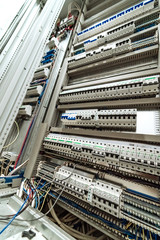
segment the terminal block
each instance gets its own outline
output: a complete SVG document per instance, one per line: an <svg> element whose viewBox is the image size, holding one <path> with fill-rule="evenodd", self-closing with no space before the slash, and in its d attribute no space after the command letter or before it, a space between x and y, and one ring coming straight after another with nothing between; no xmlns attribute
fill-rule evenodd
<svg viewBox="0 0 160 240"><path fill-rule="evenodd" d="M113 169L122 169L124 172L127 169L138 172L148 173L148 174L160 176L160 147L154 147L150 145L144 146L140 144L120 142L95 139L91 139L74 136L69 136L57 134L49 133L49 135L45 138L43 143L44 149L50 151L66 158L70 158L75 161L80 161L83 165L83 162L99 167L105 167Z"/></svg>
<svg viewBox="0 0 160 240"><path fill-rule="evenodd" d="M128 109L122 110L124 109L116 110L99 110L101 111L95 110L87 110L67 111L61 115L61 120L65 126L69 126L84 127L103 128L119 130L136 131L136 117L137 113L136 109Z"/></svg>
<svg viewBox="0 0 160 240"><path fill-rule="evenodd" d="M18 115L21 116L29 116L27 117L31 116L32 112L32 106L30 105L22 105L19 109Z"/></svg>
<svg viewBox="0 0 160 240"><path fill-rule="evenodd" d="M74 173L71 175L72 172L72 169L68 167L64 166L64 167L59 168L59 170L54 172L55 186L59 188L66 184L66 186L65 191L75 196L94 207L96 207L104 211L105 212L120 218L120 212L121 198L122 190L121 186L115 185L111 183L100 180L94 180L95 176L92 174L84 172L78 170L74 170ZM43 170L41 175L41 167L42 169L44 164L40 164L38 170L37 175L41 177L43 173L43 177L41 178L48 179L46 178L45 177L44 172ZM68 181L63 180L70 176L70 175L72 176L68 179Z"/></svg>
<svg viewBox="0 0 160 240"><path fill-rule="evenodd" d="M49 72L50 72L48 68L43 68L39 70L37 70L34 74L34 79L44 78L48 78L49 74Z"/></svg>
<svg viewBox="0 0 160 240"><path fill-rule="evenodd" d="M44 88L40 85L36 86L33 86L28 88L26 95L27 97L38 96L40 95L43 89Z"/></svg>
<svg viewBox="0 0 160 240"><path fill-rule="evenodd" d="M3 151L1 156L6 160L9 160L11 162L15 162L18 156L16 153L8 151Z"/></svg>
<svg viewBox="0 0 160 240"><path fill-rule="evenodd" d="M134 17L141 15L148 11L149 11L154 8L154 0L146 0L148 1L143 1L120 12L104 20L103 21L89 27L90 28L85 29L77 34L78 41L82 41L92 36L107 30L108 29L115 27L117 25L127 21L133 18Z"/></svg>
<svg viewBox="0 0 160 240"><path fill-rule="evenodd" d="M131 23L128 23L113 29L107 32L106 40L107 42L112 41L115 39L119 38L126 35L131 34L134 32L135 26L134 22L129 22Z"/></svg>
<svg viewBox="0 0 160 240"><path fill-rule="evenodd" d="M139 98L152 97L156 97L159 93L159 76L149 76L151 77L147 77L136 79L111 83L100 85L89 87L70 90L63 91L60 93L59 100L60 103L68 103L87 102L105 100L113 100Z"/></svg>
<svg viewBox="0 0 160 240"><path fill-rule="evenodd" d="M160 214L158 198L158 189L153 189L151 192L151 188L139 183L131 184L127 179L124 183L114 183L107 180L102 180L96 177L96 175L92 173L88 173L80 170L71 168L66 166L63 166L51 172L47 170L48 166L52 164L51 162L40 162L37 172L37 176L54 184L54 188L64 189L65 194L72 196L72 202L76 197L79 201L81 200L84 207L90 206L88 209L91 211L98 213L98 215L103 217L108 216L113 217L119 219L125 219L132 223L136 223L137 225L145 228L152 231L156 234L159 234L160 226L159 218ZM53 177L48 180L48 174L51 174ZM141 188L142 192L137 191ZM114 224L116 221L114 219Z"/></svg>
<svg viewBox="0 0 160 240"><path fill-rule="evenodd" d="M110 42L114 40L125 36L130 34L134 33L135 27L135 25L133 21L128 23L127 23L113 29L98 35L97 36L87 40L84 43L83 42L85 51L87 51L93 48L95 48L106 43Z"/></svg>
<svg viewBox="0 0 160 240"><path fill-rule="evenodd" d="M100 47L92 51L93 50L76 55L73 56L68 59L68 69L72 69L78 67L88 64L89 64L106 59L114 57L118 55L138 50L144 48L149 47L158 43L158 34L157 30L155 30L151 32L146 36L142 34L138 36L138 38L135 37L129 38L112 43L108 43L102 47Z"/></svg>
<svg viewBox="0 0 160 240"><path fill-rule="evenodd" d="M61 20L59 27L59 30L63 30L70 26L73 26L75 22L75 17L72 15L68 17Z"/></svg>
<svg viewBox="0 0 160 240"><path fill-rule="evenodd" d="M49 51L48 51L44 57L43 55L43 60L41 62L43 65L49 63L53 62L55 59L55 55L56 51L57 50L53 49Z"/></svg>

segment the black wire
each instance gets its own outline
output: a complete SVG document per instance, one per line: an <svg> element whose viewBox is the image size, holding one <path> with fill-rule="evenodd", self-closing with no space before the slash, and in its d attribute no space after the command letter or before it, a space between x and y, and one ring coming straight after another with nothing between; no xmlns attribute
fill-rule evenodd
<svg viewBox="0 0 160 240"><path fill-rule="evenodd" d="M14 226L25 227L25 228L30 226L26 225L22 225L19 223L13 222L11 224ZM7 220L0 220L2 222L6 223L7 225Z"/></svg>
<svg viewBox="0 0 160 240"><path fill-rule="evenodd" d="M35 198L35 195L34 198L30 199L29 200L29 201L25 207L19 212L17 216L18 216L25 211ZM10 220L15 214L11 214L13 215L0 215L1 216L8 216L5 218L6 217L0 218L0 221L6 220Z"/></svg>

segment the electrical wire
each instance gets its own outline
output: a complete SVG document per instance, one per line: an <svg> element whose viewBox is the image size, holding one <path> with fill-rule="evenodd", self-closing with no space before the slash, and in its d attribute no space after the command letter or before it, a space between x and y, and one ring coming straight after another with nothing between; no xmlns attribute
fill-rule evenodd
<svg viewBox="0 0 160 240"><path fill-rule="evenodd" d="M46 193L44 197L42 205L40 209L40 211L42 211L46 198L50 190L51 190L51 186L50 186L48 191Z"/></svg>
<svg viewBox="0 0 160 240"><path fill-rule="evenodd" d="M26 165L29 160L28 158L27 160L17 167L12 170L7 176L11 176L12 175L19 170L24 166Z"/></svg>
<svg viewBox="0 0 160 240"><path fill-rule="evenodd" d="M15 222L10 223L14 226L23 227L28 227L29 225L28 224L24 224L20 225L22 224ZM1 220L1 222L6 223L7 223L7 220Z"/></svg>
<svg viewBox="0 0 160 240"><path fill-rule="evenodd" d="M35 221L40 219L48 215L50 212L53 207L54 209L54 207L62 194L66 187L67 181L66 183L59 194L54 203L51 209L48 210L45 214L37 218L33 219L25 219L27 220L23 219L17 219L15 220L26 221ZM75 164L74 167L70 175L67 177L63 179L60 180L63 181L69 179L72 175L76 166ZM46 183L46 185L51 184L51 182L50 183ZM7 217L7 215L4 216L3 214L3 217ZM37 214L37 213L33 215L31 216L33 216ZM54 180L51 181L53 182L54 182L55 178ZM44 184L43 188L45 186ZM0 216L2 216L1 214ZM9 214L8 216L10 216ZM3 218L2 220L4 220ZM38 190L38 187L37 188Z"/></svg>
<svg viewBox="0 0 160 240"><path fill-rule="evenodd" d="M143 240L145 240L145 234L144 229L142 229L143 235Z"/></svg>
<svg viewBox="0 0 160 240"><path fill-rule="evenodd" d="M28 200L30 195L28 195L28 196L24 202L21 206L17 213L16 213L6 226L0 231L0 235L7 229L14 220L18 215L20 211L21 211Z"/></svg>
<svg viewBox="0 0 160 240"><path fill-rule="evenodd" d="M28 220L21 219L17 219L15 220L26 221L33 221L43 218L45 216L50 212L51 212L54 207L62 194L65 189L67 182L66 183L60 193L56 199L54 203L50 208L44 215L39 217L39 218L29 220L27 219ZM47 186L47 185L52 183L53 181L54 183L54 178L51 182L43 184L42 186L39 186L39 184L42 179L40 179L38 183L35 184L37 184L36 189L34 185L33 184L34 188L33 190L38 189L40 190L38 191L46 191L43 188ZM73 170L69 176L61 180L62 181L69 179L73 173L76 165L75 164ZM126 229L130 227L132 223L129 222L126 227ZM46 198L47 194L48 196L49 191L47 189L46 193L47 193L44 198ZM144 228L143 230L143 240L144 240ZM51 186L50 187L51 189Z"/></svg>
<svg viewBox="0 0 160 240"><path fill-rule="evenodd" d="M73 170L69 176L65 178L58 180L61 182L66 180L70 178L71 177L76 166L75 164L73 167ZM42 191L43 187L45 187L50 184L53 184L55 182L55 178L53 178L53 180L49 182L44 185L43 186L41 189ZM61 166L63 166L62 164Z"/></svg>
<svg viewBox="0 0 160 240"><path fill-rule="evenodd" d="M126 229L128 229L132 224L132 222L130 222L126 225Z"/></svg>
<svg viewBox="0 0 160 240"><path fill-rule="evenodd" d="M3 216L5 215L0 215L2 217L4 218L0 219L0 221L8 220L16 215L14 214L10 215L7 215ZM27 209L27 208L31 203L33 199L29 200L29 201L23 209L19 212L17 216L19 215ZM21 219L17 219L15 220L24 221Z"/></svg>
<svg viewBox="0 0 160 240"><path fill-rule="evenodd" d="M41 179L40 178L38 185L37 183L37 187L35 187L33 180L34 179L31 179L31 183L33 186L36 192L37 197L36 200L36 205L37 203L36 208L39 209L40 203L40 194L37 188L38 188L38 186L40 183Z"/></svg>
<svg viewBox="0 0 160 240"><path fill-rule="evenodd" d="M135 239L138 240L138 228L136 224L135 227Z"/></svg>
<svg viewBox="0 0 160 240"><path fill-rule="evenodd" d="M1 159L1 174L0 175L2 176L4 168L4 164L6 160L7 159Z"/></svg>
<svg viewBox="0 0 160 240"><path fill-rule="evenodd" d="M107 220L100 216L90 212L84 208L75 203L68 199L64 197L61 197L61 201L62 201L72 206L74 207L72 208L76 208L80 211L86 215L90 216L99 220L106 224L111 228L114 229L119 232L135 239L133 234L132 233L121 228L115 224ZM51 192L51 197L52 195L55 199L57 197L52 193Z"/></svg>
<svg viewBox="0 0 160 240"><path fill-rule="evenodd" d="M59 218L57 216L53 208L51 210L51 214L52 216L56 221L61 228L77 239L86 240L86 239L89 240L96 240L96 238L94 237L89 236L80 232L76 230L61 222ZM52 200L50 200L50 202L48 204L49 208L53 207L52 206Z"/></svg>
<svg viewBox="0 0 160 240"><path fill-rule="evenodd" d="M153 240L151 232L149 232L150 238L150 240Z"/></svg>
<svg viewBox="0 0 160 240"><path fill-rule="evenodd" d="M38 220L48 215L50 212L55 206L60 197L65 189L67 184L67 181L59 194L51 208L43 215L39 217L34 219L29 219L31 220L28 219L23 221L33 221ZM69 179L72 175L74 171L75 167L75 165L70 175L64 179L60 180L63 181Z"/></svg>
<svg viewBox="0 0 160 240"><path fill-rule="evenodd" d="M16 215L14 214L10 215L0 215L0 216L4 218L0 219L0 221L7 220ZM34 199L35 197L31 199L30 200L23 210L19 212L19 215L27 208ZM37 191L36 190L39 186L41 179L39 181L36 189L33 190ZM17 220L24 221L21 219L15 219Z"/></svg>
<svg viewBox="0 0 160 240"><path fill-rule="evenodd" d="M0 220L0 221L7 220L14 216L16 214L11 214L13 215L0 215L0 217L4 217L1 219ZM34 199L35 199L36 195L31 199L30 200L23 210L21 211L20 211L19 215L25 210L26 210L27 207L31 204ZM24 221L21 219L15 219L17 220ZM34 190L36 190L35 188ZM41 180L41 179L40 178L40 180ZM26 191L26 193L27 193L27 192Z"/></svg>
<svg viewBox="0 0 160 240"><path fill-rule="evenodd" d="M2 149L8 148L10 146L16 141L19 135L19 126L17 122L15 121L13 122L15 123L17 130L17 134L14 140L7 145L2 147Z"/></svg>
<svg viewBox="0 0 160 240"><path fill-rule="evenodd" d="M9 167L12 165L13 161L9 161L9 162L4 172L5 177L8 173Z"/></svg>

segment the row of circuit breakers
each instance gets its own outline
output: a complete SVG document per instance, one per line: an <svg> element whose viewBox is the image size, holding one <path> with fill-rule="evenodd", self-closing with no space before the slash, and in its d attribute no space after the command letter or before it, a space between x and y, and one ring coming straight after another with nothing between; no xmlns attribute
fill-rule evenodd
<svg viewBox="0 0 160 240"><path fill-rule="evenodd" d="M51 150L57 154L66 158L70 158L73 160L82 162L84 161L90 163L88 164L97 165L103 168L107 167L108 168L113 169L113 168L117 169L119 168L124 170L129 169L135 171L147 173L159 176L160 174L160 147L154 147L150 145L145 146L143 145L132 143L133 144L128 144L124 142L108 141L109 140L103 141L97 140L84 138L75 136L71 136L59 135L50 133L45 139L43 144L45 149Z"/></svg>
<svg viewBox="0 0 160 240"><path fill-rule="evenodd" d="M142 185L135 183L133 187L128 180L125 181L125 187L121 184L113 184L109 182L99 179L97 179L96 174L87 173L83 171L78 170L74 170L74 174L72 174L74 168L67 167L65 166L58 168L58 171L53 169L53 165L48 162L40 162L37 173L37 176L41 177L41 178L50 182L54 180L55 186L59 189L65 188L62 200L66 197L67 201L71 200L83 207L85 207L89 212L97 215L104 220L108 220L121 228L125 229L125 225L123 225L121 219L125 219L129 221L154 233L159 235L160 224L159 220L160 214L158 191L151 191L147 196L147 191L143 191L146 193L138 192L137 190ZM70 176L69 180L63 180ZM117 181L121 179L117 179Z"/></svg>
<svg viewBox="0 0 160 240"><path fill-rule="evenodd" d="M111 177L111 181L101 179L100 175L88 173L86 172L85 163L93 169L100 169L106 173L110 170L114 172L121 171L128 173L130 170L134 173L138 172L142 174L149 174L156 177L160 175L160 147L156 147L151 145L147 145L132 143L120 142L109 140L103 140L59 134L49 133L43 142L43 146L45 154L51 154L83 166L85 171L82 171L75 169L73 175L72 173L74 169L66 166L59 167L55 171L52 161L40 162L38 167L37 174L41 178L50 182L55 181L55 186L59 188L63 188L65 184L65 193L63 196L77 203L86 208L93 213L95 213L102 217L115 223L119 226L124 227L121 223L121 219L125 219L159 235L160 225L159 219L160 215L159 194L158 183L156 178L151 180L154 185L153 190L149 182L147 183L148 187L143 192L144 185L141 185L140 180L133 183L129 180L125 179L121 184L121 177ZM68 176L72 176L67 180L66 180ZM109 212L109 216L104 214Z"/></svg>
<svg viewBox="0 0 160 240"><path fill-rule="evenodd" d="M59 102L65 104L63 103L88 102L96 100L114 100L118 99L137 98L154 97L158 96L159 92L159 81L158 76L151 76L149 77L148 77L136 79L111 83L83 88L71 90L62 91L60 94L59 98Z"/></svg>
<svg viewBox="0 0 160 240"><path fill-rule="evenodd" d="M114 28L115 24L116 26L118 22L119 24L123 23L125 21L129 20L146 12L154 8L155 1L153 0L145 0L147 1L142 1L142 2L135 5L117 14L94 25L93 25L90 27L77 34L78 36L78 41L81 41L89 37L93 36L106 30L110 28Z"/></svg>
<svg viewBox="0 0 160 240"><path fill-rule="evenodd" d="M99 48L93 51L88 51L87 53L85 52L77 56L72 57L69 59L69 63L68 68L70 69L81 66L86 64L93 63L97 61L103 60L105 59L112 58L115 56L129 52L154 45L158 43L158 32L154 30L154 34L152 31L149 37L144 40L143 37L139 41L133 42L132 43L131 39L126 39L122 41L120 41L116 43L107 44L107 45Z"/></svg>
<svg viewBox="0 0 160 240"><path fill-rule="evenodd" d="M136 119L137 113L136 109L121 109L123 110L117 109L119 110L80 110L75 112L74 110L72 111L66 111L66 112L62 114L61 119L64 125L67 126L87 127L100 128L114 129L121 130L136 131Z"/></svg>

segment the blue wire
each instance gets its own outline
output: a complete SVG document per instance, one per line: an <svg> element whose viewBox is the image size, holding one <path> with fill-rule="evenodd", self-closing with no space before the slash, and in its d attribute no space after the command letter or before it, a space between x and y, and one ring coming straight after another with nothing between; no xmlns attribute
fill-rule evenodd
<svg viewBox="0 0 160 240"><path fill-rule="evenodd" d="M40 104L42 98L48 83L48 79L47 79L44 87L43 88L43 89L38 99L38 104Z"/></svg>
<svg viewBox="0 0 160 240"><path fill-rule="evenodd" d="M67 198L61 196L60 199L63 201L68 203L72 206L80 210L84 213L90 216L94 216L93 217L98 219L105 223L109 226L117 230L122 232L124 234L128 235L130 237L134 238L134 235L130 232L126 230L121 229L120 227L115 224L111 223L113 222L108 221L105 219L104 219L101 217L93 213L89 212L85 209L81 207L75 203L68 199L65 199ZM56 198L58 197L54 194L55 193L50 192L50 194Z"/></svg>
<svg viewBox="0 0 160 240"><path fill-rule="evenodd" d="M46 183L45 181L43 185L38 187L37 189L39 189L43 188L43 187Z"/></svg>
<svg viewBox="0 0 160 240"><path fill-rule="evenodd" d="M0 235L6 230L17 216L24 206L27 201L29 197L29 194L26 199L18 211L9 222L0 232Z"/></svg>
<svg viewBox="0 0 160 240"><path fill-rule="evenodd" d="M19 213L23 208L28 199L29 199L30 195L33 191L34 190L36 190L31 188L32 190L27 197L24 202L21 206L17 213L16 213L6 226L0 231L0 235L6 230L18 215ZM24 191L26 191L25 188Z"/></svg>
<svg viewBox="0 0 160 240"><path fill-rule="evenodd" d="M38 205L37 197L35 197L35 201L36 205L35 203L35 209L37 209Z"/></svg>
<svg viewBox="0 0 160 240"><path fill-rule="evenodd" d="M38 206L38 201L36 196L35 199L35 203L36 201L35 210ZM43 188L43 187L46 183L45 181L42 186L37 187L38 190L42 188ZM25 188L23 186L23 190L27 195L28 197L28 194ZM32 192L33 190L36 191L36 189L31 187L30 185ZM45 194L45 193L39 198L41 199Z"/></svg>

